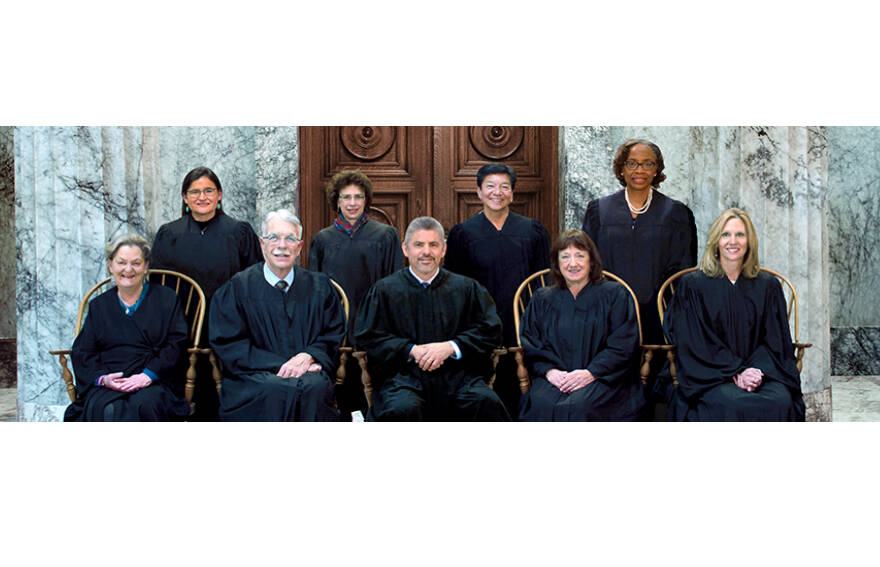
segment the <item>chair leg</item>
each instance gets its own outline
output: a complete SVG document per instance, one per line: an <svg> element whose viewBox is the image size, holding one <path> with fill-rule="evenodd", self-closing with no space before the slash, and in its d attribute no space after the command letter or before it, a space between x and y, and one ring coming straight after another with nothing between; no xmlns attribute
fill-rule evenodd
<svg viewBox="0 0 880 567"><path fill-rule="evenodd" d="M194 413L195 406L193 400L196 376L197 349L190 349L189 362L189 366L186 373L185 396L186 401L190 406L191 414Z"/></svg>
<svg viewBox="0 0 880 567"><path fill-rule="evenodd" d="M361 371L361 379L363 384L363 388L368 407L372 407L373 401L373 389L370 375L367 370L366 359L366 352L360 351L353 352L353 354L358 361Z"/></svg>
<svg viewBox="0 0 880 567"><path fill-rule="evenodd" d="M649 349L644 349L642 357L643 361L640 367L640 377L643 388L647 385L647 381L650 371L650 364L653 357L653 351Z"/></svg>
<svg viewBox="0 0 880 567"><path fill-rule="evenodd" d="M212 368L212 375L218 395L220 394L222 385L222 375L218 367L217 360L213 350L208 351L209 356L209 360L211 364Z"/></svg>
<svg viewBox="0 0 880 567"><path fill-rule="evenodd" d="M62 377L66 385L68 395L71 402L75 402L77 397L73 377L71 372L68 367L66 355L60 353L59 357L59 361L62 367Z"/></svg>

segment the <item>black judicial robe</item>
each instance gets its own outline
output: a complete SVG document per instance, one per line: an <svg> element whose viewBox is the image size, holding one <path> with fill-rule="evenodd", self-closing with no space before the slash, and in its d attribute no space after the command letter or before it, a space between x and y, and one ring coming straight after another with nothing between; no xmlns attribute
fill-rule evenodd
<svg viewBox="0 0 880 567"><path fill-rule="evenodd" d="M195 279L202 289L209 304L216 290L238 272L263 260L259 239L249 223L236 220L219 211L203 229L189 214L161 226L155 237L152 249L151 267L178 271Z"/></svg>
<svg viewBox="0 0 880 567"><path fill-rule="evenodd" d="M497 406L491 410L494 415L509 419L500 401L485 384L492 373L491 353L501 339L501 324L491 297L484 287L472 279L441 269L429 287L423 288L407 267L376 283L370 290L360 308L355 334L357 344L368 353L368 369L373 380L376 400L373 410L380 409L384 385L398 380L410 382L414 380L430 386L434 399L453 397L456 390L478 381L487 396L491 396ZM450 357L436 371L423 372L410 357L410 351L416 344L455 340L463 356L457 360ZM427 400L429 405L444 405L436 400Z"/></svg>
<svg viewBox="0 0 880 567"><path fill-rule="evenodd" d="M176 220L161 226L155 237L152 249L151 267L175 270L192 277L201 287L205 295L206 308L200 343L206 346L210 333L210 306L214 292L235 274L246 268L263 260L259 239L249 223L237 220L219 211L203 228L188 214ZM216 420L219 402L211 372L211 367L205 357L200 357L197 366L197 377L194 395L196 419Z"/></svg>
<svg viewBox="0 0 880 567"><path fill-rule="evenodd" d="M224 379L220 397L220 416L222 420L264 421L303 420L337 420L339 415L333 406L331 377L338 364L338 348L345 332L345 322L341 303L327 276L295 266L293 286L285 294L265 281L262 264L256 264L236 275L215 293L211 311L211 346L222 362ZM317 373L308 372L300 378L282 379L275 374L285 362L300 352L308 352L323 369ZM316 388L314 400L301 388L317 378L317 374L326 388Z"/></svg>
<svg viewBox="0 0 880 567"><path fill-rule="evenodd" d="M524 279L535 272L549 267L550 235L539 221L522 216L510 211L500 231L481 212L454 226L449 233L444 267L453 272L473 278L486 287L495 302L502 324L503 346L513 346L517 344L513 308L515 292ZM511 414L516 416L521 394L516 373L516 364L511 354L499 360L494 388Z"/></svg>
<svg viewBox="0 0 880 567"><path fill-rule="evenodd" d="M532 379L532 388L522 397L520 421L635 421L645 402L637 370L638 326L633 299L629 292L619 283L607 280L586 286L575 298L567 288L550 286L539 289L531 299L523 315L521 334L525 362ZM580 389L565 395L545 378L546 372L553 368L567 372L579 369L589 370L597 380Z"/></svg>
<svg viewBox="0 0 880 567"><path fill-rule="evenodd" d="M654 190L651 204L646 212L633 219L626 203L624 189L615 193L589 202L587 208L582 228L597 245L604 269L624 279L638 297L645 344L663 344L663 336L656 305L656 295L661 285L669 277L680 270L697 265L697 236L693 213L687 206Z"/></svg>
<svg viewBox="0 0 880 567"><path fill-rule="evenodd" d="M734 284L725 277L711 278L699 270L685 275L680 279L664 319L664 329L671 342L677 345L675 358L679 385L670 404L670 418L677 420L706 421L803 421L805 413L796 361L786 314L786 305L780 282L774 277L761 271L755 279L741 275ZM732 377L748 367L759 368L764 374L762 385L753 392L746 392L733 383Z"/></svg>
<svg viewBox="0 0 880 567"><path fill-rule="evenodd" d="M518 286L532 273L549 267L550 238L548 232L539 221L519 215L511 211L500 231L481 212L454 226L449 232L444 267L448 270L475 279L488 290L494 301L503 325L503 339L506 346L517 345L513 313L513 299Z"/></svg>
<svg viewBox="0 0 880 567"><path fill-rule="evenodd" d="M325 273L340 285L345 291L350 303L349 332L349 341L353 343L354 323L356 313L368 290L376 281L393 273L403 267L403 255L400 240L396 228L370 219L351 235L345 233L332 225L321 230L313 238L310 245L308 262L310 270Z"/></svg>
<svg viewBox="0 0 880 567"><path fill-rule="evenodd" d="M161 285L151 284L138 308L131 316L126 315L119 301L115 286L92 300L81 331L74 341L71 358L76 378L77 398L65 411L64 421L104 421L105 417L114 421L156 421L188 416L189 406L182 397L185 369L188 330L178 296L171 289ZM124 376L140 373L145 369L151 370L158 377L150 385L135 392L127 393L96 385L96 380L102 375L122 371Z"/></svg>

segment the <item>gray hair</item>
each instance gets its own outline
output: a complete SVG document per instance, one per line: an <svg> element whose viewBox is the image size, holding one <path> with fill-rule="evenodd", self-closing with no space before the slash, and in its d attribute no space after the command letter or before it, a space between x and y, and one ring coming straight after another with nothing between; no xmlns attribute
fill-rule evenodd
<svg viewBox="0 0 880 567"><path fill-rule="evenodd" d="M404 244L408 244L414 232L421 230L431 230L438 233L441 241L445 241L445 233L441 223L432 217L427 216L423 216L415 219L410 222L406 230L404 240Z"/></svg>
<svg viewBox="0 0 880 567"><path fill-rule="evenodd" d="M298 237L302 238L302 224L298 217L289 210L284 208L273 211L270 211L266 216L261 226L261 234L263 237L267 236L266 231L266 227L269 221L273 218L278 218L297 227L299 232Z"/></svg>
<svg viewBox="0 0 880 567"><path fill-rule="evenodd" d="M116 237L106 244L105 249L105 257L108 262L114 258L119 248L123 246L136 246L140 248L145 263L150 262L151 253L151 249L146 239L135 233L127 233Z"/></svg>

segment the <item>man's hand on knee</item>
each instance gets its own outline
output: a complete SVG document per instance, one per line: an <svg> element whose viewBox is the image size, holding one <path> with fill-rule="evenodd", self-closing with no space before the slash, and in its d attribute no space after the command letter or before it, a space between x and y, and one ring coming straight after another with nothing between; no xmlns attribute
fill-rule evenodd
<svg viewBox="0 0 880 567"><path fill-rule="evenodd" d="M454 353L454 349L449 341L441 342L429 343L422 345L416 345L412 350L411 355L420 368L425 371L432 371L438 368Z"/></svg>
<svg viewBox="0 0 880 567"><path fill-rule="evenodd" d="M312 356L303 352L294 356L282 365L277 373L278 376L284 378L298 378L308 371L321 371L321 366L315 362Z"/></svg>

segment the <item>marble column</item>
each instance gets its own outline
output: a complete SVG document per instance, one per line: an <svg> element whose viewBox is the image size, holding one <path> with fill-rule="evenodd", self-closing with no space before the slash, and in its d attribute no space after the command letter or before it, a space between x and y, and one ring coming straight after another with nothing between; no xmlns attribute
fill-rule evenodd
<svg viewBox="0 0 880 567"><path fill-rule="evenodd" d="M13 131L13 127L0 127L0 388L14 387L16 383L16 319L15 296L15 233Z"/></svg>
<svg viewBox="0 0 880 567"><path fill-rule="evenodd" d="M828 182L828 153L824 129L799 127L781 128L741 127L565 127L561 137L562 202L566 228L580 228L588 200L619 190L620 186L610 169L614 151L626 138L639 137L650 139L659 145L664 155L667 179L660 188L664 193L685 203L693 210L698 232L698 254L702 255L709 226L724 208L737 205L750 213L759 235L759 257L762 265L785 274L797 289L800 302L800 340L815 344L806 353L801 381L810 420L831 420L829 304L829 264L826 193Z"/></svg>
<svg viewBox="0 0 880 567"><path fill-rule="evenodd" d="M102 248L108 240L121 233L135 230L151 240L160 225L180 216L180 184L186 172L199 165L207 165L219 175L224 188L224 208L228 214L251 223L258 232L262 213L282 205L293 209L298 201L298 162L290 157L298 153L297 127L279 128L241 127L218 128L94 127L41 128L15 127L13 141L17 263L15 280L18 309L18 420L59 420L68 401L57 362L46 351L69 347L73 340L73 326L78 305L85 291L106 274Z"/></svg>
<svg viewBox="0 0 880 567"><path fill-rule="evenodd" d="M829 152L829 209L831 294L832 374L837 375L880 375L880 304L877 300L877 291L880 286L880 151L880 127L828 127L827 132Z"/></svg>

